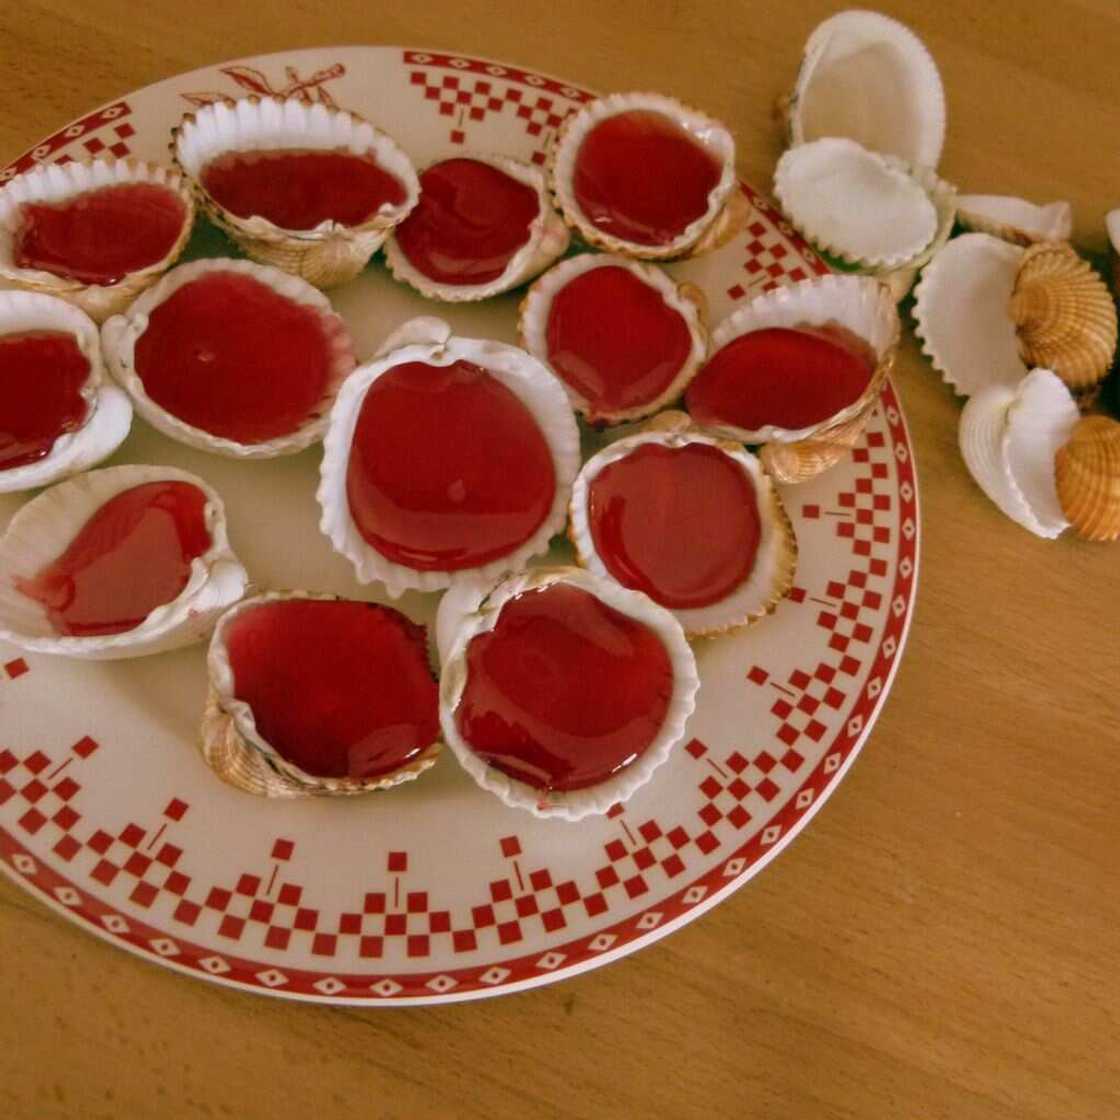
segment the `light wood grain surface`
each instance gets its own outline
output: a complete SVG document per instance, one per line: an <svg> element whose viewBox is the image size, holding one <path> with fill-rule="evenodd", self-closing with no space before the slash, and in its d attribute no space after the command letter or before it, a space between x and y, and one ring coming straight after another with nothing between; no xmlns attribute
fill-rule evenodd
<svg viewBox="0 0 1120 1120"><path fill-rule="evenodd" d="M688 1117L1006 1120L1113 1120L1120 1112L1120 892L1115 874L1120 833L1120 548L1037 540L1002 517L971 483L955 449L959 405L908 339L897 378L919 456L924 539L916 618L894 691L861 759L825 810L775 865L706 917L637 956L557 986L487 1002L423 1010L357 1011L289 1005L211 987L137 961L64 922L6 881L0 881L0 1116L23 1118L242 1117ZM501 57L599 89L654 88L675 94L726 120L739 137L742 175L765 187L779 149L770 107L792 79L806 33L838 5L820 0L610 0L419 0L415 3L295 0L276 5L194 0L189 5L129 0L0 0L0 164L95 105L178 71L240 55L318 44L395 42ZM1120 202L1120 7L1115 0L884 0L880 6L914 26L937 58L947 90L950 129L941 171L965 190L1072 200L1079 244L1102 249L1104 211Z"/></svg>

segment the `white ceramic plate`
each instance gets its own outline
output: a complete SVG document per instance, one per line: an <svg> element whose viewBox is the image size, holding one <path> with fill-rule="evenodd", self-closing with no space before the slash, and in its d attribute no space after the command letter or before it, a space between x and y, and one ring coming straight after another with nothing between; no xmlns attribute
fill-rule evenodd
<svg viewBox="0 0 1120 1120"><path fill-rule="evenodd" d="M420 780L383 795L340 801L271 802L227 788L206 768L194 746L206 688L204 646L132 662L90 664L26 655L0 645L0 868L61 913L120 946L184 972L248 990L324 1002L403 1005L475 998L546 983L607 962L656 940L727 897L785 847L837 784L871 729L899 662L912 607L918 557L918 516L913 457L897 398L888 383L863 442L850 459L813 483L784 492L802 550L795 590L774 616L748 632L697 646L703 686L685 743L626 806L577 826L512 811L474 785L448 753ZM475 149L540 160L552 131L589 94L556 80L492 62L397 47L300 50L196 71L146 88L65 128L0 173L0 182L34 163L105 152L165 160L170 130L185 110L218 97L273 92L351 107L394 135L418 164L445 153ZM139 420L114 462L168 463L200 474L223 493L232 541L258 586L308 588L370 598L317 529L317 447L290 459L237 464L171 443ZM804 244L756 192L743 187L754 208L748 232L717 253L671 269L703 287L717 322L751 291L826 271ZM390 328L421 311L443 314L460 333L515 341L516 293L478 306L436 307L400 286L379 262L331 297L355 333L360 358L369 357ZM431 623L437 597L413 595L401 604L414 618ZM221 255L227 247L215 233L194 239L191 252ZM0 525L19 507L20 496L2 497Z"/></svg>

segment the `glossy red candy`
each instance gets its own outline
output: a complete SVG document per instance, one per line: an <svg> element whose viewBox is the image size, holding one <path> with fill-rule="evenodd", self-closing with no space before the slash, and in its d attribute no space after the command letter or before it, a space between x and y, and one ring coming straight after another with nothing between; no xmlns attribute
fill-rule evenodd
<svg viewBox="0 0 1120 1120"><path fill-rule="evenodd" d="M678 123L661 112L641 109L622 112L606 118L588 131L576 155L572 187L576 202L593 227L623 240L654 247L669 244L709 210L710 194L721 178L722 165Z"/></svg>
<svg viewBox="0 0 1120 1120"><path fill-rule="evenodd" d="M417 570L457 570L479 566L513 552L536 532L552 508L557 483L550 448L533 415L517 395L484 369L461 359L444 368L416 362L395 366L373 382L364 399L355 428L347 476L347 493L351 514L363 538L387 559Z"/></svg>
<svg viewBox="0 0 1120 1120"><path fill-rule="evenodd" d="M633 409L656 400L667 389L690 356L692 341L684 316L666 304L662 294L626 268L612 265L591 269L573 278L555 293L549 311L546 333L549 364L559 377L587 401L592 415Z"/></svg>
<svg viewBox="0 0 1120 1120"><path fill-rule="evenodd" d="M80 391L89 375L90 365L70 333L55 331L30 331L0 336L0 471L27 465L46 456L59 436L78 429L87 418L88 406Z"/></svg>
<svg viewBox="0 0 1120 1120"><path fill-rule="evenodd" d="M757 499L752 481L736 461L714 446L692 442L676 449L647 442L599 472L588 487L588 517L595 549L612 576L625 586L642 591L669 609L699 608L720 601L740 586L751 574L761 533Z"/></svg>
<svg viewBox="0 0 1120 1120"><path fill-rule="evenodd" d="M396 230L396 240L402 252L418 271L437 282L456 285L486 284L500 277L517 251L529 241L531 224L539 214L540 206L537 192L501 170L483 162L467 158L455 158L436 163L420 175L421 193L419 204Z"/></svg>
<svg viewBox="0 0 1120 1120"><path fill-rule="evenodd" d="M57 203L25 203L14 239L14 259L19 268L39 270L86 284L111 285L129 273L154 265L170 253L186 221L186 207L177 193L165 186L144 182L118 184L88 191Z"/></svg>
<svg viewBox="0 0 1120 1120"><path fill-rule="evenodd" d="M282 756L309 774L322 777L374 778L397 771L438 739L438 688L428 664L424 630L393 608L362 602L291 599L251 606L236 616L225 630L225 643L235 682L234 695L249 704L259 736Z"/></svg>
<svg viewBox="0 0 1120 1120"><path fill-rule="evenodd" d="M206 494L190 483L168 480L137 485L110 498L91 516L62 554L30 579L17 580L18 591L43 605L56 632L70 636L108 635L128 631L139 625L155 608L176 599L188 582L192 561L211 547L211 537L205 523Z"/></svg>
<svg viewBox="0 0 1120 1120"><path fill-rule="evenodd" d="M769 425L795 430L820 424L856 401L868 386L875 368L874 356L869 345L843 328L765 328L740 336L719 349L691 383L685 395L688 412L701 424L728 424L751 432Z"/></svg>
<svg viewBox="0 0 1120 1120"><path fill-rule="evenodd" d="M494 629L473 638L467 649L468 677L456 715L457 727L470 747L496 769L542 790L577 790L600 783L639 757L651 744L663 725L673 689L673 667L662 641L648 626L612 608L587 591L560 582L541 589L525 592L504 604Z"/></svg>
<svg viewBox="0 0 1120 1120"><path fill-rule="evenodd" d="M288 298L248 275L230 272L208 272L184 285L155 307L135 347L135 369L150 399L192 427L242 443L256 443L292 433L324 407L324 397L332 371L332 350L320 312Z"/></svg>

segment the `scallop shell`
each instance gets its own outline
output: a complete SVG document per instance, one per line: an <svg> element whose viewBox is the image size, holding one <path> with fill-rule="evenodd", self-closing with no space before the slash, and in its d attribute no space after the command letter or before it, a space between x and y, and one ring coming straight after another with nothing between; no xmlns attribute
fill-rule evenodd
<svg viewBox="0 0 1120 1120"><path fill-rule="evenodd" d="M620 411L599 413L571 386L557 375L569 398L572 407L592 424L618 424L650 415L679 397L704 360L707 342L702 294L691 285L679 285L661 269L633 261L623 256L607 254L582 254L557 264L533 284L521 305L518 327L523 348L548 367L547 328L552 301L556 293L577 277L599 267L623 267L662 295L663 302L684 318L692 340L689 356L672 382L658 397L644 404Z"/></svg>
<svg viewBox="0 0 1120 1120"><path fill-rule="evenodd" d="M104 373L98 329L91 319L73 304L49 295L24 291L0 291L0 336L28 331L59 331L71 334L91 367L81 395L87 400L88 415L81 427L58 437L47 455L37 461L0 472L0 493L21 491L44 486L85 470L111 455L128 435L132 418L132 408L126 393L108 381Z"/></svg>
<svg viewBox="0 0 1120 1120"><path fill-rule="evenodd" d="M395 278L409 285L427 298L449 302L462 302L483 300L515 288L539 273L563 255L571 241L566 224L553 208L544 172L535 165L501 155L471 155L467 158L490 165L531 188L538 194L539 213L531 224L528 240L511 259L500 276L484 284L464 285L446 284L429 278L415 267L401 249L394 234L385 245L386 263Z"/></svg>
<svg viewBox="0 0 1120 1120"><path fill-rule="evenodd" d="M828 137L791 148L781 156L774 174L774 196L792 224L816 246L856 267L879 270L897 268L916 260L933 242L941 225L938 212L926 188L912 176L904 162L887 158L848 139Z"/></svg>
<svg viewBox="0 0 1120 1120"><path fill-rule="evenodd" d="M317 497L321 510L320 527L336 551L351 561L360 582L381 581L394 599L407 590L438 591L460 583L494 579L523 566L531 557L547 551L551 536L563 530L570 487L580 465L579 436L576 423L561 384L532 356L518 348L495 341L455 337L447 323L431 316L402 325L394 337L407 343L378 356L358 368L343 384L332 410L326 435ZM478 568L455 571L420 571L392 562L365 541L351 518L346 481L354 430L367 392L375 380L397 365L414 362L446 367L461 359L479 365L516 394L532 414L552 452L557 487L551 511L531 538L515 552Z"/></svg>
<svg viewBox="0 0 1120 1120"><path fill-rule="evenodd" d="M171 266L181 253L190 235L194 217L194 202L188 186L178 173L160 166L129 158L39 165L11 180L0 192L0 278L26 289L56 296L78 307L98 323L123 310ZM170 251L163 259L148 267L127 275L112 285L87 284L40 270L22 269L14 261L14 237L20 226L22 205L29 202L60 203L76 195L114 185L135 182L146 182L166 186L181 198L186 208L182 232Z"/></svg>
<svg viewBox="0 0 1120 1120"><path fill-rule="evenodd" d="M440 707L444 740L476 784L497 796L506 805L528 811L537 817L578 821L593 815L602 815L646 784L684 736L686 722L694 710L699 681L694 656L675 617L647 597L578 567L539 568L514 574L498 583L464 585L449 593L440 603L437 625L442 665ZM661 732L637 759L600 784L580 790L544 792L492 768L470 748L459 731L454 715L467 682L467 649L473 637L493 629L505 603L525 591L541 588L561 581L590 592L611 607L645 624L658 635L668 652L673 669L673 692Z"/></svg>
<svg viewBox="0 0 1120 1120"><path fill-rule="evenodd" d="M851 10L838 13L817 26L808 39L796 83L785 109L791 145L797 145L824 137L852 138L870 149L903 157L910 162L933 168L939 163L945 135L946 108L943 89L937 66L921 40L905 25L875 11Z"/></svg>
<svg viewBox="0 0 1120 1120"><path fill-rule="evenodd" d="M1120 291L1120 208L1109 212L1106 216L1106 227L1110 241L1113 285L1114 292Z"/></svg>
<svg viewBox="0 0 1120 1120"><path fill-rule="evenodd" d="M156 429L176 441L195 448L235 459L263 459L298 453L322 438L336 391L355 365L352 343L344 321L333 310L327 297L303 280L279 270L247 261L208 257L177 267L137 300L126 312L107 321L102 328L102 346L109 369L131 398L136 411ZM246 444L213 434L188 424L162 408L149 397L135 367L135 345L145 331L152 311L181 287L210 272L226 272L247 275L293 301L315 309L320 314L332 351L334 368L322 406L316 414L290 434L257 443Z"/></svg>
<svg viewBox="0 0 1120 1120"><path fill-rule="evenodd" d="M1056 452L1067 442L1078 420L1078 409L1068 389L1052 371L1036 368L1014 388L997 383L980 389L967 403L961 415L959 431L960 448L967 467L980 488L1007 516L1038 536L1055 538L1069 525L1059 502L1054 466Z"/></svg>
<svg viewBox="0 0 1120 1120"><path fill-rule="evenodd" d="M1021 354L1009 307L1017 273L1025 252L1021 248L984 233L969 233L953 239L925 266L916 289L914 312L916 332L922 343L922 349L957 394L967 397L990 385L1014 386L1028 373Z"/></svg>
<svg viewBox="0 0 1120 1120"><path fill-rule="evenodd" d="M1058 498L1063 512L1078 536L1090 541L1110 541L1120 538L1120 423L1108 417L1095 415L1082 418L1074 428L1068 441L1057 451L1054 463Z"/></svg>
<svg viewBox="0 0 1120 1120"><path fill-rule="evenodd" d="M1074 392L1091 389L1109 373L1117 345L1117 317L1115 304L1102 278L1065 243L1040 243L1025 251L1020 265L1010 303L1010 314L1017 326L1020 351L1026 363L1053 369Z"/></svg>
<svg viewBox="0 0 1120 1120"><path fill-rule="evenodd" d="M775 486L756 457L737 443L713 437L694 427L685 413L669 412L660 414L640 433L613 442L586 462L573 485L569 532L580 564L603 578L616 582L597 552L588 517L589 487L599 473L641 445L653 443L676 449L695 442L718 448L740 466L754 487L760 514L760 534L755 565L747 580L727 598L705 607L670 610L689 638L714 635L754 624L773 612L791 588L797 561L797 544L793 528ZM695 546L703 549L703 541L697 541Z"/></svg>
<svg viewBox="0 0 1120 1120"><path fill-rule="evenodd" d="M1037 205L1015 197L992 195L961 195L958 199L958 216L961 223L968 229L989 234L1024 247L1039 241L1064 241L1070 238L1072 231L1072 211L1069 202L1059 201L1044 205Z"/></svg>
<svg viewBox="0 0 1120 1120"><path fill-rule="evenodd" d="M890 292L877 278L849 275L829 275L778 288L754 297L722 321L712 335L708 354L713 354L740 335L762 328L837 325L851 331L870 345L878 360L874 373L862 395L839 413L812 427L794 430L771 426L747 431L730 425L708 425L713 434L751 444L765 444L759 454L763 464L777 481L794 483L808 480L837 463L859 440L897 353L901 330L897 310Z"/></svg>
<svg viewBox="0 0 1120 1120"><path fill-rule="evenodd" d="M549 183L562 217L580 238L590 246L608 252L644 260L669 260L699 255L726 243L745 226L749 212L746 201L736 187L734 139L725 126L672 98L654 93L635 92L613 94L588 102L566 119L554 137L548 160ZM655 111L671 118L684 128L723 165L720 179L710 193L708 211L688 226L677 238L663 246L650 246L624 240L598 229L585 217L574 195L571 184L576 157L584 139L592 128L611 116L637 109Z"/></svg>
<svg viewBox="0 0 1120 1120"><path fill-rule="evenodd" d="M176 161L191 179L206 213L253 259L291 273L322 289L350 280L362 270L396 224L403 220L419 200L419 182L410 159L392 138L353 113L299 100L252 96L232 103L216 102L186 115L173 132L172 148ZM345 150L358 155L372 154L380 166L403 182L407 196L400 205L383 204L376 213L355 227L327 220L311 230L284 230L259 214L246 219L229 212L212 198L200 183L201 172L210 161L227 152L285 148Z"/></svg>
<svg viewBox="0 0 1120 1120"><path fill-rule="evenodd" d="M201 728L200 750L206 763L228 784L258 796L287 799L310 796L342 796L362 794L393 787L416 778L435 763L443 745L437 740L399 770L371 779L337 778L311 775L282 756L259 734L250 705L235 698L233 673L224 645L224 633L231 620L243 611L265 603L293 599L338 600L340 596L304 591L266 593L243 600L222 615L213 633L207 659L210 682Z"/></svg>
<svg viewBox="0 0 1120 1120"><path fill-rule="evenodd" d="M30 651L90 660L108 660L144 656L189 645L205 638L220 614L243 596L247 586L247 574L228 543L224 505L219 496L205 481L185 471L163 466L127 465L88 472L46 490L22 507L12 518L0 542L0 638ZM91 516L112 497L137 486L159 481L181 481L194 485L206 495L205 520L212 539L210 549L192 561L188 582L177 598L154 609L137 627L121 633L101 636L62 636L52 628L41 605L17 591L13 580L34 576L63 552Z"/></svg>

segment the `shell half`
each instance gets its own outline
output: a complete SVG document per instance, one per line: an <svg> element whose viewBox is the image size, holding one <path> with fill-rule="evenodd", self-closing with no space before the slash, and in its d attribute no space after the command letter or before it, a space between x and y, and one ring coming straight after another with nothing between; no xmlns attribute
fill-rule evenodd
<svg viewBox="0 0 1120 1120"><path fill-rule="evenodd" d="M224 506L218 494L205 481L185 471L163 466L127 465L88 472L51 488L31 500L16 513L0 541L0 638L30 651L90 660L122 659L159 653L201 641L210 631L219 615L244 595L248 576L228 543ZM187 584L176 598L152 610L138 626L117 634L97 636L69 636L57 634L40 604L16 590L14 579L33 577L62 553L93 514L114 496L142 484L176 480L194 485L207 496L204 514L211 541L207 551L193 560Z"/></svg>
<svg viewBox="0 0 1120 1120"><path fill-rule="evenodd" d="M1063 512L1078 536L1091 541L1110 541L1120 538L1120 423L1107 417L1095 415L1080 419L1067 442L1056 452L1055 471L1058 498Z"/></svg>
<svg viewBox="0 0 1120 1120"><path fill-rule="evenodd" d="M1040 206L1012 196L984 195L961 195L958 199L958 216L961 224L971 231L984 232L1024 247L1039 241L1064 241L1070 238L1072 231L1072 211L1069 203L1062 200Z"/></svg>
<svg viewBox="0 0 1120 1120"><path fill-rule="evenodd" d="M99 323L111 315L121 312L174 263L183 250L192 229L195 211L193 198L188 185L178 173L161 166L129 158L40 165L11 180L0 192L0 278L26 289L56 296L75 305ZM22 206L27 203L58 204L83 193L111 186L142 182L166 187L179 197L185 208L182 230L169 252L158 261L140 270L130 273L111 285L88 284L41 270L19 268L15 261L15 237L20 227Z"/></svg>
<svg viewBox="0 0 1120 1120"><path fill-rule="evenodd" d="M540 568L511 575L497 584L465 586L443 597L436 622L441 654L440 711L444 740L478 786L496 795L506 805L528 811L537 817L577 821L607 812L614 804L624 802L650 779L684 735L685 726L694 709L699 680L693 654L674 615L644 596L581 568ZM591 593L607 605L644 624L658 636L667 651L673 670L673 691L662 727L654 740L638 758L605 781L585 789L546 792L500 772L475 753L459 731L455 715L468 679L467 650L473 638L494 628L504 604L523 592L547 586L561 581Z"/></svg>
<svg viewBox="0 0 1120 1120"><path fill-rule="evenodd" d="M58 331L72 335L90 367L82 393L87 405L86 419L80 427L57 438L46 456L34 462L0 472L0 493L26 490L48 485L92 467L113 453L128 435L132 418L132 407L126 394L106 378L102 361L99 332L92 320L74 304L49 295L26 291L1 291L0 296L0 336L33 331Z"/></svg>

